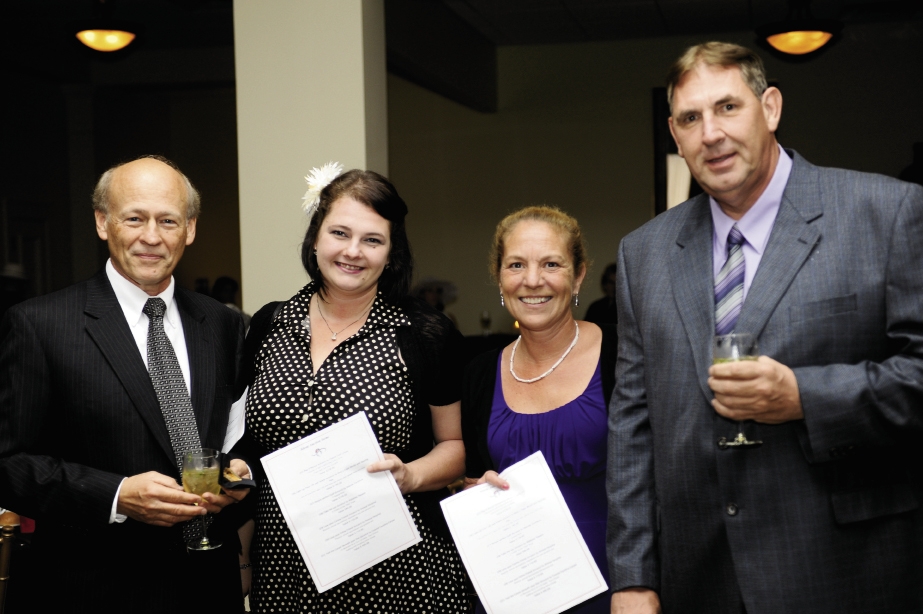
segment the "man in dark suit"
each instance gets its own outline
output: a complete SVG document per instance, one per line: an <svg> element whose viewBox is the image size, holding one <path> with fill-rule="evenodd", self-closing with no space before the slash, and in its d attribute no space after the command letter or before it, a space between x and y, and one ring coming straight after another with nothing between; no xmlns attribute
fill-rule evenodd
<svg viewBox="0 0 923 614"><path fill-rule="evenodd" d="M214 300L177 288L171 276L185 249L194 240L200 199L189 180L164 158L146 157L112 168L102 176L94 194L96 226L100 238L107 241L111 257L103 271L87 281L10 308L0 327L0 505L37 519L29 611L166 612L196 609L225 612L242 610L235 527L224 508L245 494L186 494L179 483L180 436L190 436L203 447L221 448L226 434L242 343L241 317ZM172 372L184 409L173 411L172 400L159 401L162 392L151 364L162 359L156 353L164 332L182 379ZM226 541L222 547L206 553L186 551L183 526L209 512L217 514L208 535ZM166 307L161 316L148 312L149 301ZM236 459L231 468L246 476L246 464ZM163 321L157 334L155 319Z"/></svg>
<svg viewBox="0 0 923 614"><path fill-rule="evenodd" d="M920 487L920 439L923 420L923 189L885 177L814 166L775 141L783 101L777 88L767 87L761 61L749 50L722 42L693 47L674 65L669 78L672 134L692 173L706 192L652 220L621 241L618 265L619 353L616 388L610 407L609 544L613 612L724 613L887 613L923 611L923 497ZM759 336L760 360L712 365L712 337L727 330ZM747 438L737 442L738 427Z"/></svg>

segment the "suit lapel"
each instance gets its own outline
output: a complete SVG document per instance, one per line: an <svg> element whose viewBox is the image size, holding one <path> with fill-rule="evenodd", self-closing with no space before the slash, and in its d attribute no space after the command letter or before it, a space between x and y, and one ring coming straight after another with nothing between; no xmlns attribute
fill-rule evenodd
<svg viewBox="0 0 923 614"><path fill-rule="evenodd" d="M821 192L816 168L794 153L793 167L768 243L744 303L735 330L759 336L795 277L821 237L819 228L811 223L823 214Z"/></svg>
<svg viewBox="0 0 923 614"><path fill-rule="evenodd" d="M707 195L702 194L691 204L687 218L677 237L675 246L671 251L669 267L676 305L690 344L700 385L707 398L711 398L712 394L707 384L707 372L712 360L711 349L714 332L714 306L712 242L713 228Z"/></svg>
<svg viewBox="0 0 923 614"><path fill-rule="evenodd" d="M117 299L103 270L88 282L88 292L85 312L91 319L87 321L86 330L122 384L132 403L140 414L163 451L173 462L175 458L169 436L151 380Z"/></svg>
<svg viewBox="0 0 923 614"><path fill-rule="evenodd" d="M205 445L212 414L211 409L214 403L216 375L215 353L207 331L207 324L204 312L188 299L184 290L176 288L175 298L180 311L190 364L191 390L191 399L202 444Z"/></svg>

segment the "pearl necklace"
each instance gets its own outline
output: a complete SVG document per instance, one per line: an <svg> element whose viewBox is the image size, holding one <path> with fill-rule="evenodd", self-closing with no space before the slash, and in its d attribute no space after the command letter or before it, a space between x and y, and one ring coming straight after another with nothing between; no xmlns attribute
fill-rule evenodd
<svg viewBox="0 0 923 614"><path fill-rule="evenodd" d="M519 382L529 384L540 380L551 374L564 360L576 345L579 338L579 326L575 320L575 334L574 338L566 350L553 366L544 373L532 379L524 379L519 377L515 372L513 368L513 363L516 351L521 340L522 336L517 339L512 349L509 365L509 370L514 379Z"/></svg>

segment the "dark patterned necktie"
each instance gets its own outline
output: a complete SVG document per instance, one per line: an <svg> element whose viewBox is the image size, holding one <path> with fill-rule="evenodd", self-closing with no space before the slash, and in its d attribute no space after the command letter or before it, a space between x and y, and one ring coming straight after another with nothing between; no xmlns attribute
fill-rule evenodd
<svg viewBox="0 0 923 614"><path fill-rule="evenodd" d="M726 261L715 280L715 309L716 335L724 335L733 332L742 307L745 272L745 263L742 248L744 238L735 223L728 234L727 243L728 254Z"/></svg>
<svg viewBox="0 0 923 614"><path fill-rule="evenodd" d="M185 452L201 450L201 444L189 393L173 347L165 333L163 318L166 308L165 302L159 298L149 298L142 311L149 317L149 325L147 345L148 369L168 431L178 468L182 471ZM201 526L197 519L193 519L183 524L183 539L187 542L202 536Z"/></svg>
<svg viewBox="0 0 923 614"><path fill-rule="evenodd" d="M149 298L142 311L150 318L147 343L148 369L169 434L177 465L182 472L184 453L202 449L189 393L173 347L165 332L163 318L166 307L165 302L159 298Z"/></svg>

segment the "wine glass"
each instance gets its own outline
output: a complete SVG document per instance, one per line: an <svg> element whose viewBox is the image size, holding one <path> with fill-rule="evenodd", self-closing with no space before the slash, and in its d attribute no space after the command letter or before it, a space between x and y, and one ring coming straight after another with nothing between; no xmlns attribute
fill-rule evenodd
<svg viewBox="0 0 923 614"><path fill-rule="evenodd" d="M185 453L183 466L182 479L184 491L199 495L209 492L215 494L220 494L219 478L220 466L219 454L216 449L204 448L200 451L190 451ZM191 550L211 550L222 546L221 542L210 540L207 536L207 530L206 515L201 515L200 519L202 532L202 538L190 540L187 544L187 548Z"/></svg>
<svg viewBox="0 0 923 614"><path fill-rule="evenodd" d="M757 360L759 356L758 344L755 336L748 333L735 333L724 335L718 335L714 337L713 350L713 364L719 364L744 360ZM743 422L738 422L738 435L731 442L722 437L717 444L722 448L731 447L752 447L762 445L762 440L748 440L743 431Z"/></svg>

